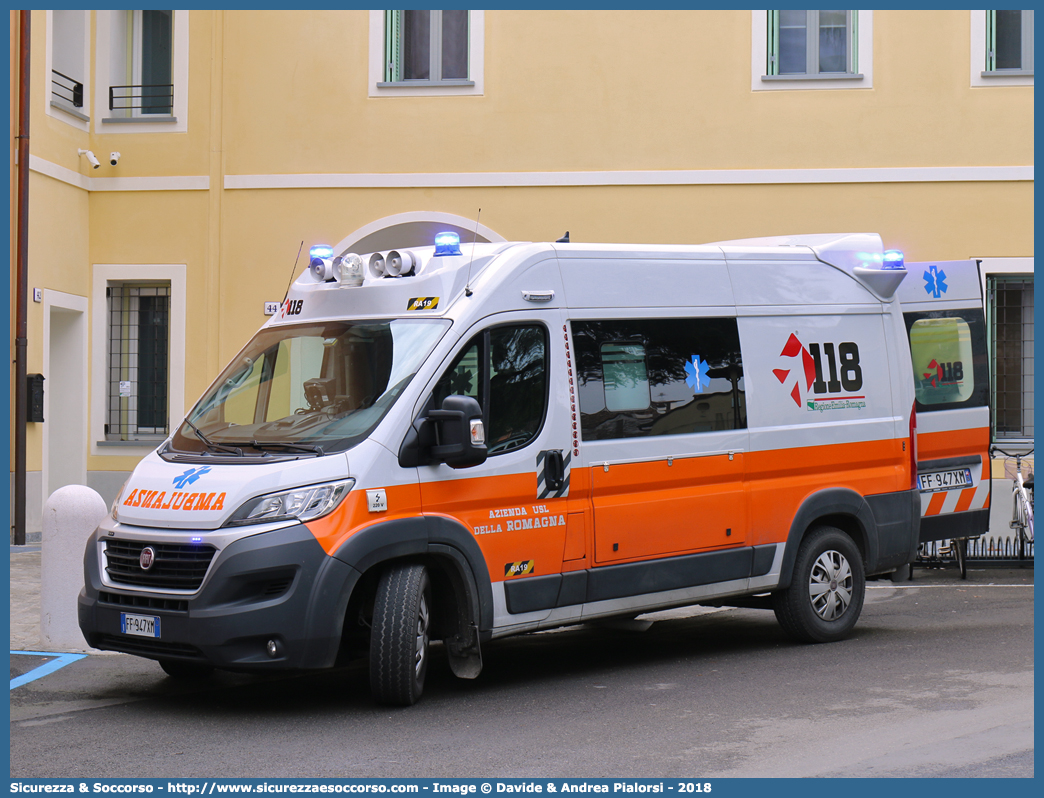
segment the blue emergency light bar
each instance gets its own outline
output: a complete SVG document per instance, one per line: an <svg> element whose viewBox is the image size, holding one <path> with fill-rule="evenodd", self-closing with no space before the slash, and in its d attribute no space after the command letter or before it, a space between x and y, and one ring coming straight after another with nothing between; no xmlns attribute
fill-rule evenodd
<svg viewBox="0 0 1044 798"><path fill-rule="evenodd" d="M329 259L333 257L333 250L332 246L324 244L317 244L310 247L309 256L312 261L316 258Z"/></svg>
<svg viewBox="0 0 1044 798"><path fill-rule="evenodd" d="M904 259L904 254L898 250L888 250L884 252L882 267L884 269L889 269L900 270L905 268Z"/></svg>
<svg viewBox="0 0 1044 798"><path fill-rule="evenodd" d="M442 256L461 255L459 235L454 232L440 232L435 237L435 249L434 256Z"/></svg>

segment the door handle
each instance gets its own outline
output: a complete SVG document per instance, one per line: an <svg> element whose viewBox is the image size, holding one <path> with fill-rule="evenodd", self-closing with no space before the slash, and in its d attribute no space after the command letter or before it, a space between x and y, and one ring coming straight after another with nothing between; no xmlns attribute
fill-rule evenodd
<svg viewBox="0 0 1044 798"><path fill-rule="evenodd" d="M561 489L564 481L564 465L563 456L561 450L549 450L544 452L545 458L545 484L548 490L553 492Z"/></svg>

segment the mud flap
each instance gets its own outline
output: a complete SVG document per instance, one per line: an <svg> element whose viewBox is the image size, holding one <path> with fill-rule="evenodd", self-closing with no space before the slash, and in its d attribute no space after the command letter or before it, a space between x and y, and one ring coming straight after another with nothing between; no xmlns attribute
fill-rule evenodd
<svg viewBox="0 0 1044 798"><path fill-rule="evenodd" d="M478 629L474 624L470 624L464 634L458 634L444 641L451 669L455 676L462 679L476 679L482 670L482 662Z"/></svg>

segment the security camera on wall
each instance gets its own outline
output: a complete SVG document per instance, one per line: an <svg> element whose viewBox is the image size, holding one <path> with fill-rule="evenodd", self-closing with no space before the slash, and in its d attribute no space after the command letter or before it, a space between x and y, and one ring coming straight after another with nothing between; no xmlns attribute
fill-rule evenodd
<svg viewBox="0 0 1044 798"><path fill-rule="evenodd" d="M110 152L110 163L112 166L116 166L122 154L118 152Z"/></svg>
<svg viewBox="0 0 1044 798"><path fill-rule="evenodd" d="M98 159L92 151L85 149L79 149L77 153L81 156L85 156L95 170L100 167L100 163Z"/></svg>

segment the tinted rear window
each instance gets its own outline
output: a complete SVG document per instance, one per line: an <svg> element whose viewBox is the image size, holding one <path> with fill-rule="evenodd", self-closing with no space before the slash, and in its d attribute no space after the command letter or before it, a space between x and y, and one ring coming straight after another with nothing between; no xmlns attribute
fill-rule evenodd
<svg viewBox="0 0 1044 798"><path fill-rule="evenodd" d="M988 405L989 386L984 317L981 310L973 309L912 312L904 314L909 339L918 412L982 406Z"/></svg>

